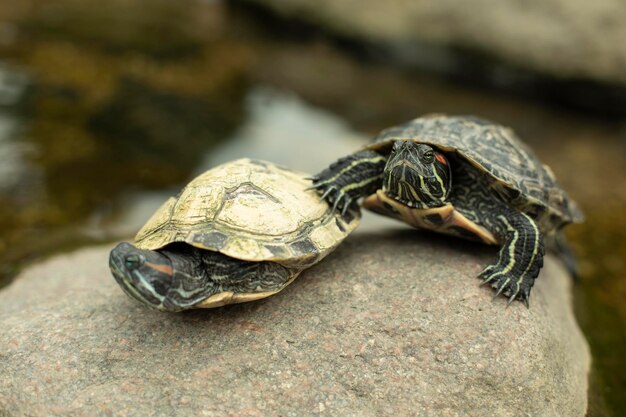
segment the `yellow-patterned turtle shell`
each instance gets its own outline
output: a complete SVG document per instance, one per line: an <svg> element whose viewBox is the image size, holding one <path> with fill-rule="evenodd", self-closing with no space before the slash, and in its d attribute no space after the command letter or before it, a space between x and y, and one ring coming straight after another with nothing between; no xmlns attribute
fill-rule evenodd
<svg viewBox="0 0 626 417"><path fill-rule="evenodd" d="M135 245L138 249L155 251L181 242L202 250L217 252L234 259L249 262L268 262L280 264L289 271L290 276L282 286L271 288L256 287L252 290L235 291L229 290L215 292L194 307L211 307L263 298L278 292L295 279L300 272L318 262L338 246L360 223L360 212L354 210L343 216L333 210L312 190L308 190L311 184L304 174L288 170L268 162L250 159L239 159L216 167L193 179L177 197L172 197L160 207L136 235Z"/></svg>

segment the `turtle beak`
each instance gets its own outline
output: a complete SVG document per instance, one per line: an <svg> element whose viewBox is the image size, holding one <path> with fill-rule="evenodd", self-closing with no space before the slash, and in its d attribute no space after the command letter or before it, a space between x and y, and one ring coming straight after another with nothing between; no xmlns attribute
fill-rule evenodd
<svg viewBox="0 0 626 417"><path fill-rule="evenodd" d="M127 295L145 304L148 304L148 302L138 289L136 280L131 270L126 267L125 262L126 257L131 253L134 247L128 243L123 242L119 244L111 251L109 259L109 266L113 276L118 284Z"/></svg>
<svg viewBox="0 0 626 417"><path fill-rule="evenodd" d="M171 266L157 261L164 259L170 262L167 258L154 251L146 251L138 249L129 243L123 242L116 246L111 252L109 260L109 266L113 276L118 284L127 295L152 308L164 310L163 303L168 282L171 282ZM147 257L154 262L145 261Z"/></svg>
<svg viewBox="0 0 626 417"><path fill-rule="evenodd" d="M120 285L123 285L121 281L132 280L132 274L128 270L124 264L124 259L130 252L133 246L125 242L122 242L115 247L110 253L109 262L109 266L114 277Z"/></svg>

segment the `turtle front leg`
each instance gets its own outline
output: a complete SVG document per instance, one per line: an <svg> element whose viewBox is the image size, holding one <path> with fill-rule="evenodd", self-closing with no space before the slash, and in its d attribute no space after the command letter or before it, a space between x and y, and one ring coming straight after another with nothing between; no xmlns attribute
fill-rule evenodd
<svg viewBox="0 0 626 417"><path fill-rule="evenodd" d="M364 150L340 159L313 177L313 186L321 195L334 209L338 209L345 213L349 206L358 199L374 193L378 189L382 187L383 174L387 158L371 150Z"/></svg>
<svg viewBox="0 0 626 417"><path fill-rule="evenodd" d="M539 272L543 265L544 247L542 235L533 219L521 212L511 209L504 212L496 213L487 222L493 225L503 244L498 256L497 262L485 268L479 276L485 284L489 283L496 291L496 297L502 293L509 298L509 305L515 298L523 301L528 308L530 291Z"/></svg>

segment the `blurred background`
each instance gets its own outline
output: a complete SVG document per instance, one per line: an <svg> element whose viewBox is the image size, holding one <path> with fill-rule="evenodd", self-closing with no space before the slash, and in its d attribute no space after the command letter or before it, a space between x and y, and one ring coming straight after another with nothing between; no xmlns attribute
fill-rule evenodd
<svg viewBox="0 0 626 417"><path fill-rule="evenodd" d="M626 407L626 33L626 3L603 0L450 1L300 0L108 0L24 0L0 2L0 288L9 285L21 268L38 259L86 245L129 238L166 197L176 193L191 177L222 161L244 156L263 158L314 173L342 155L357 149L383 128L429 112L477 115L513 127L553 169L565 188L586 212L587 222L567 231L580 259L581 279L575 288L576 314L591 346L594 359L590 388L590 416L619 416Z"/></svg>

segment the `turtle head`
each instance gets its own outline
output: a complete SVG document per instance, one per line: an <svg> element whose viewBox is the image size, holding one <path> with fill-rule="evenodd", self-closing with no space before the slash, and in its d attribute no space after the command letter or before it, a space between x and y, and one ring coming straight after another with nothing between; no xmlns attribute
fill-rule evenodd
<svg viewBox="0 0 626 417"><path fill-rule="evenodd" d="M451 175L449 163L445 156L429 145L417 143L409 140L400 140L395 142L392 149L384 171L383 190L387 195L408 206L419 208L430 208L443 206L451 188Z"/></svg>
<svg viewBox="0 0 626 417"><path fill-rule="evenodd" d="M173 282L173 267L169 258L155 251L139 249L128 243L124 242L117 245L110 253L109 266L114 277L122 289L131 297L150 307L162 310L173 310L166 299L167 293Z"/></svg>

